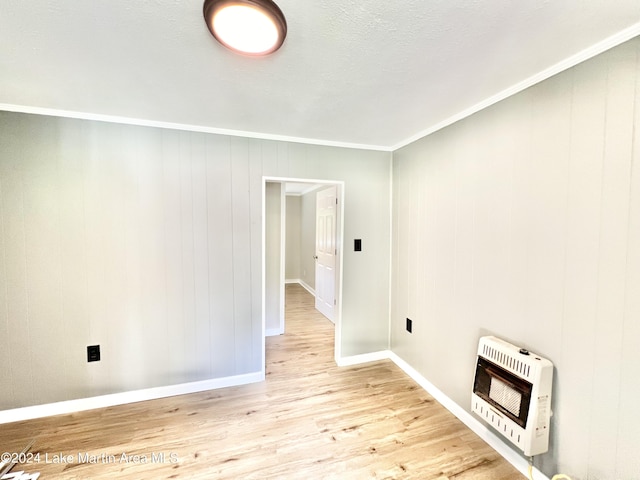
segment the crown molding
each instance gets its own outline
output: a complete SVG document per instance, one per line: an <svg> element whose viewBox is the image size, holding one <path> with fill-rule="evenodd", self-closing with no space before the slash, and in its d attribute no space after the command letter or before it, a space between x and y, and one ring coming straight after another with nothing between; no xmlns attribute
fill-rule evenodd
<svg viewBox="0 0 640 480"><path fill-rule="evenodd" d="M0 103L0 111L4 111L86 120L166 129L206 133L255 139L279 141L284 142L354 149L390 152L391 148L386 146L362 144L280 135L220 128L196 125L158 121L111 115L100 114L34 106Z"/></svg>
<svg viewBox="0 0 640 480"><path fill-rule="evenodd" d="M522 91L555 75L571 68L604 52L634 38L640 34L640 21L630 27L619 32L587 48L516 84L426 129L421 131L393 146L390 150L395 151L457 122Z"/></svg>

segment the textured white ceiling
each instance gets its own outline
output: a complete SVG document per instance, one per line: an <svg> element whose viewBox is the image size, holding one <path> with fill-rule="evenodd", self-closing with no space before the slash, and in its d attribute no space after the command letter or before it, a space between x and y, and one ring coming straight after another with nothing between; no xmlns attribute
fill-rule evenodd
<svg viewBox="0 0 640 480"><path fill-rule="evenodd" d="M282 136L391 148L486 99L623 30L633 28L640 20L639 0L313 0L277 0L288 21L289 32L283 48L267 58L247 58L227 52L210 35L202 17L202 0L1 0L0 5L0 104L39 107Z"/></svg>

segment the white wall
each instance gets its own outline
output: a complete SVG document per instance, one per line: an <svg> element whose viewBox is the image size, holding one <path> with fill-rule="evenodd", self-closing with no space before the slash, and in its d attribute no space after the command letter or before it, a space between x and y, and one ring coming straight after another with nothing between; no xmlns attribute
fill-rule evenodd
<svg viewBox="0 0 640 480"><path fill-rule="evenodd" d="M11 408L260 371L262 363L262 176L338 180L346 184L345 234L357 230L377 239L376 263L361 265L347 252L344 259L344 293L342 351L347 355L379 350L388 344L388 285L373 279L389 277L390 153L325 147L23 114L0 112L0 339L0 410ZM86 363L86 345L101 344L102 362Z"/></svg>
<svg viewBox="0 0 640 480"><path fill-rule="evenodd" d="M640 480L640 420L636 412L640 388L640 174L640 39L635 39L394 153L392 324L391 333L392 350L468 411L477 341L481 335L494 334L548 357L556 364L555 374L551 450L535 462L548 475L563 471L575 480ZM413 318L413 334L405 332L405 317Z"/></svg>
<svg viewBox="0 0 640 480"><path fill-rule="evenodd" d="M315 291L315 275L316 261L314 258L315 253L316 231L316 194L318 190L314 190L301 196L301 234L300 257L301 279L306 285Z"/></svg>
<svg viewBox="0 0 640 480"><path fill-rule="evenodd" d="M288 280L297 280L301 279L301 254L300 250L301 246L301 195L287 195L286 200L286 226L285 277Z"/></svg>

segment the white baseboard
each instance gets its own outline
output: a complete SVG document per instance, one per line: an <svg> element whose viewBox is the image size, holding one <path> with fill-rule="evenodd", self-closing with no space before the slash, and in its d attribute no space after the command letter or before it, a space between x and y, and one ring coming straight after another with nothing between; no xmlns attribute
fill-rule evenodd
<svg viewBox="0 0 640 480"><path fill-rule="evenodd" d="M302 280L300 280L299 283L302 287L306 289L309 293L315 297L315 290L305 282Z"/></svg>
<svg viewBox="0 0 640 480"><path fill-rule="evenodd" d="M284 329L282 328L273 328L269 329L266 329L265 332L265 336L268 337L272 336L276 336L284 334Z"/></svg>
<svg viewBox="0 0 640 480"><path fill-rule="evenodd" d="M337 358L335 359L338 366L342 367L361 364L376 361L388 359L391 352L384 350L386 351L381 351L344 357Z"/></svg>
<svg viewBox="0 0 640 480"><path fill-rule="evenodd" d="M345 366L385 359L390 359L437 401L454 415L527 478L528 478L529 461L510 447L492 430L455 402L425 378L405 361L392 351L387 350L336 359L338 366ZM532 472L534 480L550 480L546 475L534 467Z"/></svg>
<svg viewBox="0 0 640 480"><path fill-rule="evenodd" d="M263 381L265 377L264 372L254 372L248 374L188 383L106 395L0 411L0 424L8 423L119 405L240 385ZM388 359L392 361L443 406L453 414L526 477L528 473L528 461L512 449L490 429L447 396L395 353L387 350L370 353L338 358L335 362L341 367ZM533 480L550 480L534 466L533 473Z"/></svg>
<svg viewBox="0 0 640 480"><path fill-rule="evenodd" d="M0 411L0 424L33 419L56 415L73 413L88 410L168 397L258 382L265 380L265 372L254 372L246 374L175 385L158 387L86 398L32 406Z"/></svg>
<svg viewBox="0 0 640 480"><path fill-rule="evenodd" d="M305 282L301 279L286 279L284 284L299 284L315 297L315 290Z"/></svg>

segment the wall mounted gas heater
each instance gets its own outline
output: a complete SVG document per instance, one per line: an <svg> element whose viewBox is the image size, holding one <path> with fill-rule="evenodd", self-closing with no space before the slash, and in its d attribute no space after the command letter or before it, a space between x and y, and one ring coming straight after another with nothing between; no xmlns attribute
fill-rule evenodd
<svg viewBox="0 0 640 480"><path fill-rule="evenodd" d="M548 447L551 411L551 396L553 372L553 364L548 360L493 336L481 337L478 346L477 362L472 397L472 411L508 439L528 456L538 455L547 451Z"/></svg>

